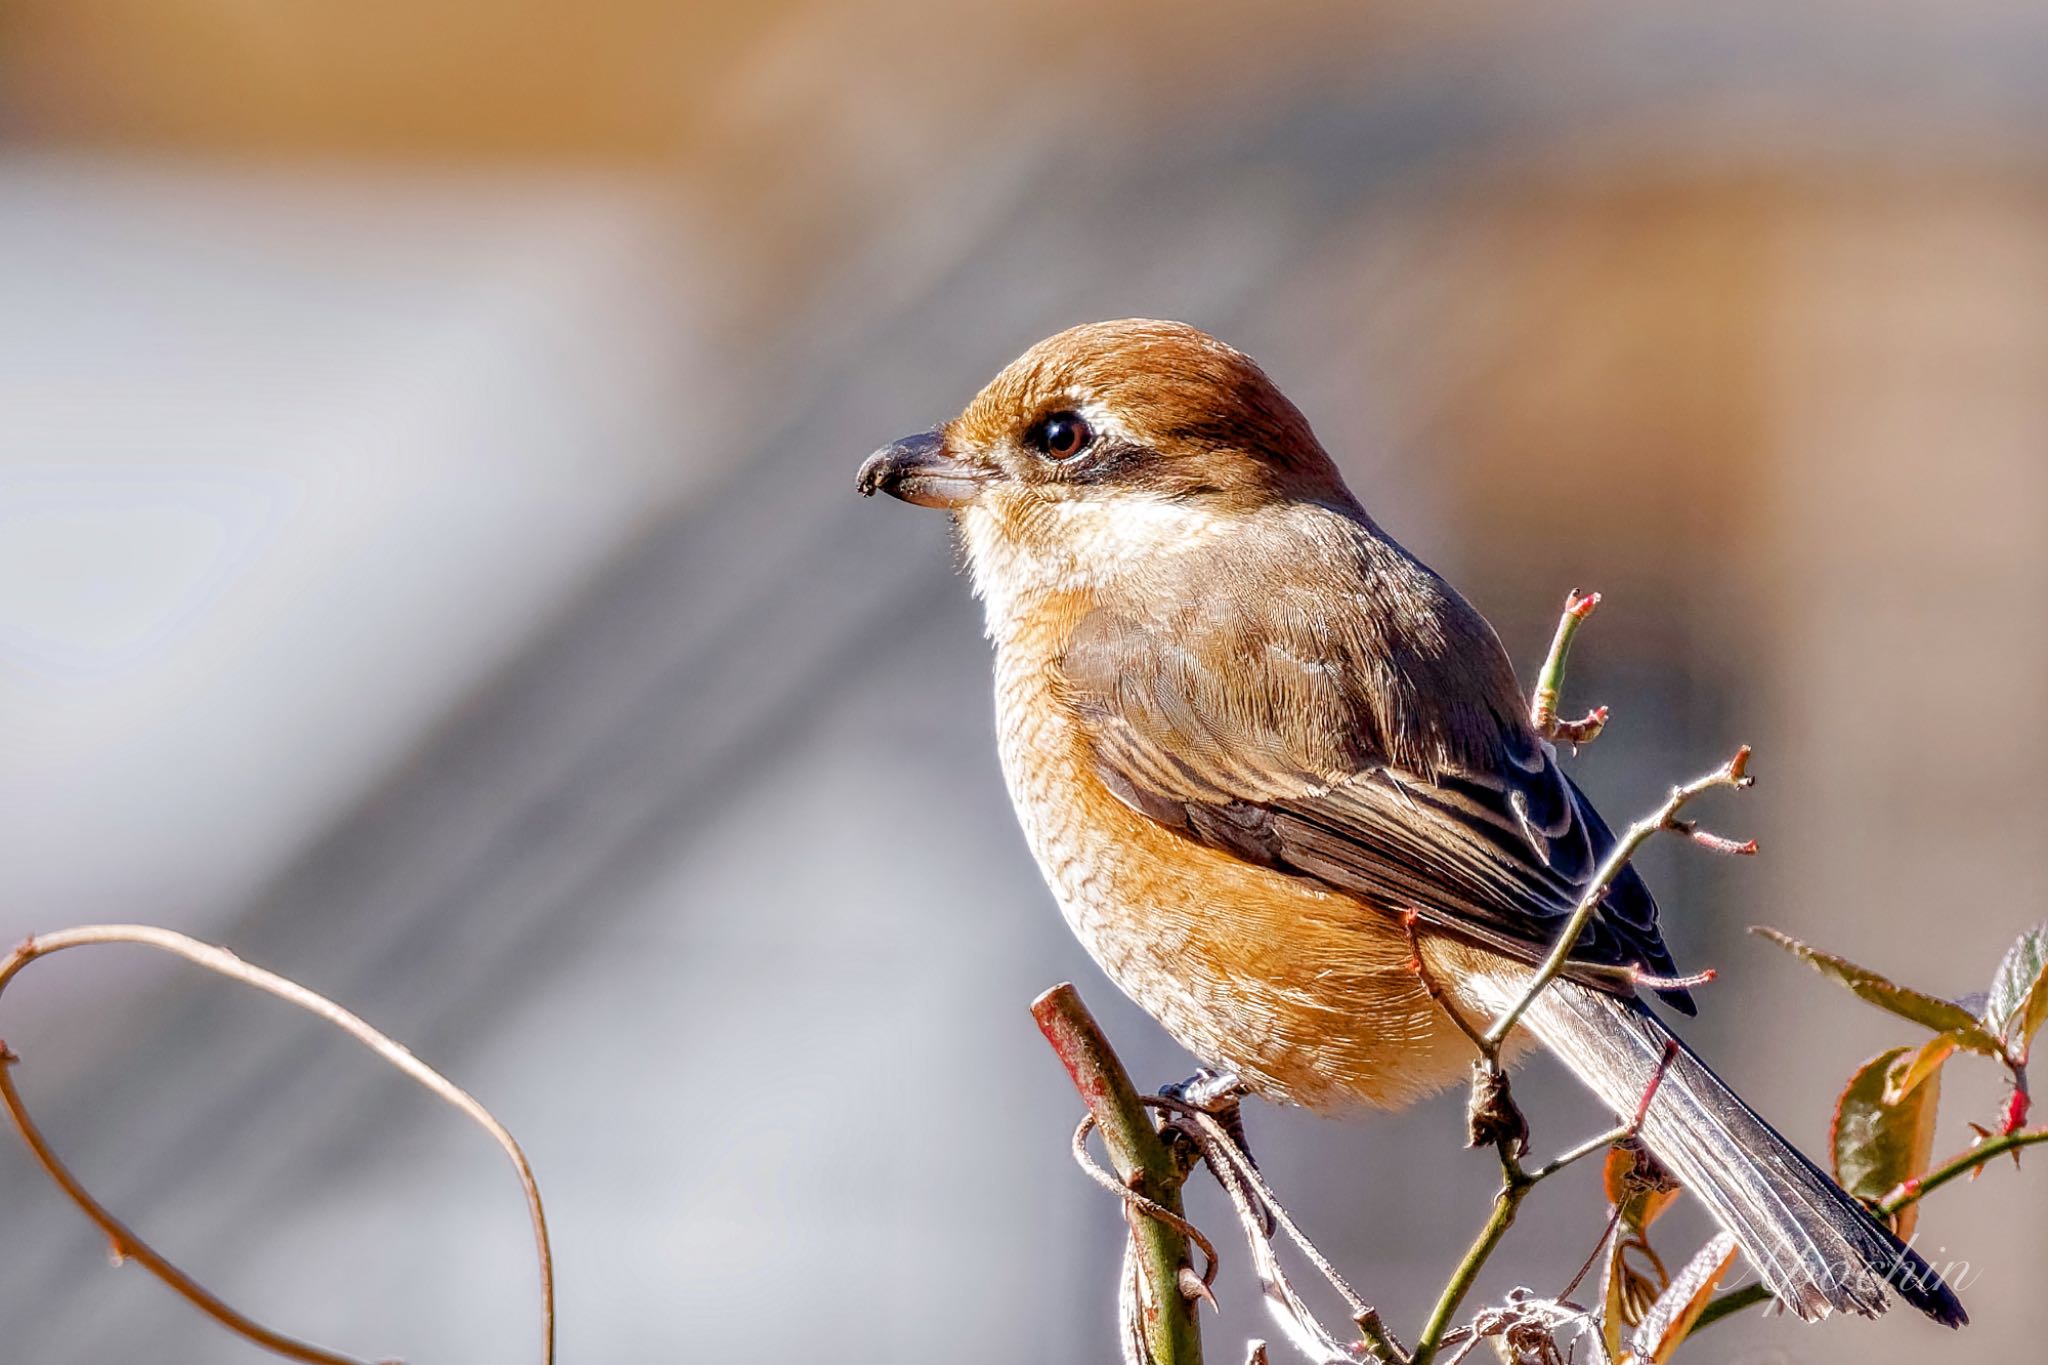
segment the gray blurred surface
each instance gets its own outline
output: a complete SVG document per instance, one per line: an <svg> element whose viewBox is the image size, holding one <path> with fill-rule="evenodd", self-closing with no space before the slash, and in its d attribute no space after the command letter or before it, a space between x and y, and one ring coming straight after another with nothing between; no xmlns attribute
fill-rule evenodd
<svg viewBox="0 0 2048 1365"><path fill-rule="evenodd" d="M1860 27L1830 8L1712 18L1492 10L1376 48L1233 61L1229 36L1191 22L1175 81L1117 84L1091 66L876 83L899 39L819 11L755 37L721 169L500 176L43 155L3 167L8 509L42 508L41 540L0 527L0 719L23 758L0 779L7 932L95 916L169 921L338 996L484 1098L528 1144L556 1221L565 1360L1108 1360L1117 1216L1065 1155L1076 1107L1023 1011L1043 985L1074 978L1148 1084L1190 1069L1070 943L1013 830L992 755L984 643L937 518L852 497L851 471L870 446L944 416L1022 345L1069 321L1142 312L1187 317L1252 350L1304 406L1374 512L1488 610L1526 668L1572 582L1610 593L1575 662L1574 697L1613 703L1617 724L1577 771L1616 820L1749 738L1764 785L1710 818L1766 845L1754 866L1649 854L1681 955L1724 970L1690 1036L1811 1150L1840 1075L1898 1035L1861 1006L1739 936L1744 923L1777 922L1956 995L1977 987L2013 929L2038 917L2048 565L2048 189L2040 170L2039 17L1997 5ZM420 1362L521 1360L531 1348L531 1268L514 1187L487 1143L309 1022L114 950L36 967L5 1006L28 1097L95 1189L236 1302L313 1339ZM1406 1330L1485 1211L1486 1161L1458 1150L1455 1097L1351 1126L1258 1110L1252 1129L1272 1176L1351 1278ZM0 1144L0 1360L254 1361L104 1250L12 1145ZM1974 1263L1972 1351L2024 1358L2048 1193L2003 1171L1929 1212L1924 1240ZM1952 1343L1918 1322L1808 1329L1759 1319L1722 1328L1691 1359L1916 1361ZM1578 1176L1537 1200L1481 1291L1560 1288L1600 1234L1596 1196ZM1546 1147L1599 1120L1541 1063L1524 1090ZM1261 1325L1232 1253L1215 1356ZM1944 1149L1996 1090L1955 1083Z"/></svg>
<svg viewBox="0 0 2048 1365"><path fill-rule="evenodd" d="M678 293L661 288L681 234L645 182L568 174L431 175L398 171L260 169L53 156L0 158L0 244L7 316L0 340L0 710L11 760L0 773L0 818L16 841L0 869L0 932L19 936L57 900L71 913L220 919L394 768L411 742L585 585L597 566L715 464L715 451L677 460L673 436L698 366Z"/></svg>

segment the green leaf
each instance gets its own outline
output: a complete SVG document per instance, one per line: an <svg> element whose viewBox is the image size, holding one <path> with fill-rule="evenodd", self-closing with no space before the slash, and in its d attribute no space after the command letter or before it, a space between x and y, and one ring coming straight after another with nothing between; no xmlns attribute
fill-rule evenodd
<svg viewBox="0 0 2048 1365"><path fill-rule="evenodd" d="M1983 1023L2023 1059L2030 1039L2048 1020L2048 925L2038 925L2025 931L2004 956L1996 973L1984 1007Z"/></svg>
<svg viewBox="0 0 2048 1365"><path fill-rule="evenodd" d="M1776 930L1758 926L1750 931L1779 945L1872 1004L1935 1031L1953 1033L1960 1046L1994 1057L2004 1056L2001 1042L1971 1012L1952 1002L1893 982L1879 973L1832 954L1825 953Z"/></svg>
<svg viewBox="0 0 2048 1365"><path fill-rule="evenodd" d="M1874 1056L1853 1075L1837 1102L1830 1140L1836 1181L1848 1192L1873 1206L1903 1183L1925 1172L1931 1155L1940 1088L1940 1068L1934 1068L1895 1105L1885 1102L1887 1079L1893 1069L1917 1050L1900 1046ZM1894 1217L1894 1229L1902 1239L1911 1237L1916 1205L1910 1205Z"/></svg>

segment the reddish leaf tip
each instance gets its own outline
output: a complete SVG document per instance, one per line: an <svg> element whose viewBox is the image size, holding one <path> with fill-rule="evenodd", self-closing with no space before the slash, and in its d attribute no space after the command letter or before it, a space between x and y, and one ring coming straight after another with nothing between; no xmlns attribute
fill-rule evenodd
<svg viewBox="0 0 2048 1365"><path fill-rule="evenodd" d="M1726 770L1728 777L1735 785L1745 787L1753 784L1754 779L1747 772L1748 765L1753 754L1752 746L1745 744L1740 746L1734 756L1729 760Z"/></svg>

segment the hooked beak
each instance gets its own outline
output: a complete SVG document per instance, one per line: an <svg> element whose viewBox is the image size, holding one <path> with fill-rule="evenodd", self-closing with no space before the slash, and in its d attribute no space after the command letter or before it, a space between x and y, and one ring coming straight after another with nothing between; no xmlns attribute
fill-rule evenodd
<svg viewBox="0 0 2048 1365"><path fill-rule="evenodd" d="M879 491L915 505L955 510L971 501L989 478L985 470L953 458L946 451L942 433L936 430L903 438L874 452L862 465L857 478L857 489L862 496L871 496Z"/></svg>

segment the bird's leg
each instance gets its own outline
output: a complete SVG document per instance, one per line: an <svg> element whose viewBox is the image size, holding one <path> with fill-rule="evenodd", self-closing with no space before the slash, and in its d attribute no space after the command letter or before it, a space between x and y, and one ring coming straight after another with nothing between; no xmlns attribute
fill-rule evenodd
<svg viewBox="0 0 2048 1365"><path fill-rule="evenodd" d="M1259 1166L1251 1150L1243 1121L1241 1101L1250 1091L1237 1074L1231 1070L1204 1068L1182 1082L1162 1087L1159 1093L1164 1097L1201 1110L1215 1119L1247 1164L1256 1170ZM1270 1238L1278 1230L1271 1210L1261 1209L1265 1235ZM1170 1132L1175 1128L1170 1118L1165 1125Z"/></svg>
<svg viewBox="0 0 2048 1365"><path fill-rule="evenodd" d="M1159 1094L1219 1115L1223 1107L1235 1108L1240 1100L1250 1093L1249 1089L1233 1070L1203 1068L1181 1082L1161 1087Z"/></svg>
<svg viewBox="0 0 2048 1365"><path fill-rule="evenodd" d="M1238 1148L1256 1168L1243 1126L1241 1100L1251 1092L1234 1071L1204 1068L1185 1080L1162 1087L1159 1094L1201 1110L1216 1118Z"/></svg>

